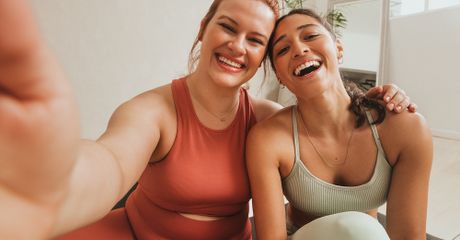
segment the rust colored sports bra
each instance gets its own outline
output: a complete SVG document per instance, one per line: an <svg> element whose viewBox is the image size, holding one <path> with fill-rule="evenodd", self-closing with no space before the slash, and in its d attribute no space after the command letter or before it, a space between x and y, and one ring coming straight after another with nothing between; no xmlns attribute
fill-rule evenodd
<svg viewBox="0 0 460 240"><path fill-rule="evenodd" d="M196 116L186 82L186 77L173 81L171 85L177 116L177 131L175 141L168 155L161 161L149 164L140 179L136 190L127 201L126 207L129 219L137 237L141 239L152 239L156 238L173 239L249 239L251 230L248 220L248 202L250 198L250 192L244 154L247 132L257 122L247 93L244 89L240 89L240 100L237 113L232 123L226 128L222 130L213 130L203 125ZM220 217L224 218L214 221L198 221L189 219L182 216L177 212Z"/></svg>

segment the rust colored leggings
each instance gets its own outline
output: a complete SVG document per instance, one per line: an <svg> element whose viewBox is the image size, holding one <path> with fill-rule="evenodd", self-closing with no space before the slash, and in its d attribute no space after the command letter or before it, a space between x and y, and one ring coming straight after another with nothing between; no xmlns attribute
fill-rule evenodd
<svg viewBox="0 0 460 240"><path fill-rule="evenodd" d="M129 240L136 239L134 235L133 231L128 220L125 208L120 208L112 211L102 219L97 222L81 228L62 236L56 239L61 240L75 240L98 239L123 240Z"/></svg>

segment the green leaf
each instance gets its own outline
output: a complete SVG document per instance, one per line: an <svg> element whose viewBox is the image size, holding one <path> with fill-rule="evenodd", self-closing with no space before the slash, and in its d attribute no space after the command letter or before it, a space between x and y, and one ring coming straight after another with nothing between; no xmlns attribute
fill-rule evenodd
<svg viewBox="0 0 460 240"><path fill-rule="evenodd" d="M328 22L330 23L333 28L334 32L338 37L342 37L342 30L344 30L345 29L347 25L347 21L346 17L341 11L337 10L333 10L329 12L326 17Z"/></svg>
<svg viewBox="0 0 460 240"><path fill-rule="evenodd" d="M303 0L283 0L288 8L291 9L302 8L303 6Z"/></svg>

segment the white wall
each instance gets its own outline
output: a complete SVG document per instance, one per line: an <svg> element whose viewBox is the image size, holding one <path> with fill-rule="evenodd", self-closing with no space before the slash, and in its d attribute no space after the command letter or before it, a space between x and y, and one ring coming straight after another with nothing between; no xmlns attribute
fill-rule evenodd
<svg viewBox="0 0 460 240"><path fill-rule="evenodd" d="M380 45L381 17L381 0L365 0L367 1L353 2L348 2L334 6L342 12L347 19L347 25L345 30L343 30L341 41L342 40L344 47L344 54L343 63L341 67L346 68L363 70L377 72L379 67Z"/></svg>
<svg viewBox="0 0 460 240"><path fill-rule="evenodd" d="M406 91L411 98L419 107L418 111L424 115L433 131L433 135L460 139L460 101L458 96L460 89L460 63L459 59L460 53L460 6L456 6L413 15L395 18L390 20L389 31L389 43L386 62L386 81L390 81L395 83Z"/></svg>
<svg viewBox="0 0 460 240"><path fill-rule="evenodd" d="M82 128L82 136L95 139L104 130L111 114L118 105L145 90L168 83L172 79L184 75L187 71L188 53L198 30L200 20L205 13L212 0L189 1L183 0L162 1L142 0L131 1L127 0L31 0L32 5L35 12L44 37L64 68L75 90L81 110Z"/></svg>

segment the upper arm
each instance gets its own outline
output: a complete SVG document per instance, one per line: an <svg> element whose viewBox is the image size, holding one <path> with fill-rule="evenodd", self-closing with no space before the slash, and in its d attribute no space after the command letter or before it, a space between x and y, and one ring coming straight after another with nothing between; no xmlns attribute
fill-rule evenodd
<svg viewBox="0 0 460 240"><path fill-rule="evenodd" d="M432 140L430 130L420 115L416 114L405 114L409 115L406 120L398 121L398 134L400 149L397 160L393 168L391 183L387 206L387 229L391 238L398 239L409 236L413 237L417 236L424 237L426 230L426 219L428 192L429 179L433 155Z"/></svg>
<svg viewBox="0 0 460 240"><path fill-rule="evenodd" d="M253 201L253 206L256 229L258 239L285 239L287 235L286 232L286 227L284 201L281 182L281 178L278 169L278 160L273 145L275 143L270 136L271 132L267 129L260 126L256 125L251 131L248 137L246 150L247 160L247 164Z"/></svg>
<svg viewBox="0 0 460 240"><path fill-rule="evenodd" d="M282 107L281 105L275 102L265 99L259 99L255 98L250 95L249 97L250 97L254 110L256 116L257 122L259 122L266 119L270 116L279 111Z"/></svg>
<svg viewBox="0 0 460 240"><path fill-rule="evenodd" d="M100 146L104 148L111 154L121 170L122 178L122 185L123 193L128 190L141 175L160 140L160 133L164 125L162 121L167 110L164 102L160 99L155 99L155 97L146 97L146 99L135 99L123 104L115 111L110 120L107 129L97 141Z"/></svg>

